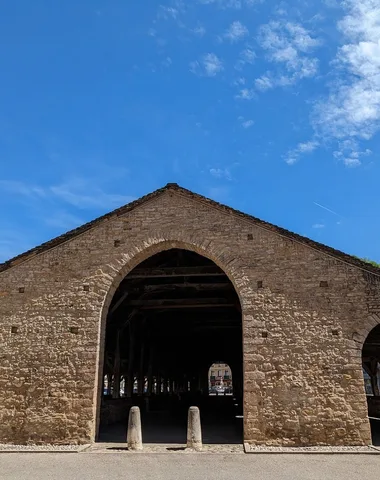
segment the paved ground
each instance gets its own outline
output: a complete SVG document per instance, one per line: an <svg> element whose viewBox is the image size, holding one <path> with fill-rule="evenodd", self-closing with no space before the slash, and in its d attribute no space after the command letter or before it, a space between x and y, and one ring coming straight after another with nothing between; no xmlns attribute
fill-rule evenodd
<svg viewBox="0 0 380 480"><path fill-rule="evenodd" d="M187 432L187 411L179 418L173 417L167 412L157 412L150 414L142 413L142 424L143 440L144 444L185 444ZM243 417L233 418L208 415L202 415L201 421L202 425L202 437L204 443L213 444L242 444L243 434ZM116 443L125 442L127 426L122 424L117 424L101 429L99 442L105 442Z"/></svg>
<svg viewBox="0 0 380 480"><path fill-rule="evenodd" d="M101 454L71 453L51 454L45 453L31 454L2 453L0 457L0 480L88 480L199 480L339 480L379 480L380 460L378 455L319 455L285 454L281 455L207 454L151 454L109 453Z"/></svg>

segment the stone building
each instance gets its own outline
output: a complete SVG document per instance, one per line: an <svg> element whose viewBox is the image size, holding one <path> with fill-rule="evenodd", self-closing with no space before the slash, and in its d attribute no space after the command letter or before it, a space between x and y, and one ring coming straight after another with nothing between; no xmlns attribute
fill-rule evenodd
<svg viewBox="0 0 380 480"><path fill-rule="evenodd" d="M190 393L204 386L207 390L207 373L210 365L217 357L228 363L233 371L235 396L242 399L244 412L244 441L256 444L299 446L304 445L363 445L372 442L362 368L370 375L375 394L371 409L375 409L379 393L376 381L380 339L380 270L355 258L195 194L174 184L169 184L163 188L14 258L0 265L0 442L19 443L87 443L97 439L103 408L103 380L108 374L118 398L122 377L126 385L126 398L130 404L139 401L138 395L153 395L153 384L160 385L158 397L170 399L179 390ZM137 380L139 393L133 394L133 384Z"/></svg>
<svg viewBox="0 0 380 480"><path fill-rule="evenodd" d="M228 364L219 362L212 364L209 370L209 391L214 388L218 387L226 389L232 389L232 374L231 369Z"/></svg>

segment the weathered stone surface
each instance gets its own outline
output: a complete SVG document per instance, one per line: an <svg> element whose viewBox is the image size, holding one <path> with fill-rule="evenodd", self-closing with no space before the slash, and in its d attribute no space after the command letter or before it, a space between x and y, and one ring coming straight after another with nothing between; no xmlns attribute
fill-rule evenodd
<svg viewBox="0 0 380 480"><path fill-rule="evenodd" d="M189 408L188 414L187 433L187 448L193 449L198 451L202 451L202 434L201 425L200 412L198 407L193 406Z"/></svg>
<svg viewBox="0 0 380 480"><path fill-rule="evenodd" d="M309 245L281 235L250 220L174 190L170 189L122 215L116 214L66 242L35 255L0 273L0 443L87 443L95 438L99 408L99 380L102 373L105 320L112 297L122 278L141 261L164 249L181 248L192 250L211 259L224 270L234 284L241 302L243 319L244 369L244 440L259 445L364 445L371 442L361 365L361 347L370 330L379 323L380 283L377 276ZM320 287L320 281L328 281L328 287ZM121 242L115 248L115 238Z"/></svg>
<svg viewBox="0 0 380 480"><path fill-rule="evenodd" d="M129 414L127 434L127 444L129 450L143 450L142 437L142 431L140 411L139 407L133 405L130 409Z"/></svg>

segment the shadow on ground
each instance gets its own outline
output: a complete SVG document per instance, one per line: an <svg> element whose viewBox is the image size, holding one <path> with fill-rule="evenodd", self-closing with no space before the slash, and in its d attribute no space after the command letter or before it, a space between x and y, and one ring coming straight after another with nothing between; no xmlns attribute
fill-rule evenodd
<svg viewBox="0 0 380 480"><path fill-rule="evenodd" d="M243 444L243 418L237 405L232 398L228 399L217 399L209 404L207 408L201 408L201 413L202 435L204 444ZM143 440L144 444L186 444L187 426L187 408L172 410L162 410L150 412L141 411L142 429ZM101 427L98 441L104 443L120 443L125 442L126 436L127 422L125 422ZM226 404L230 405L230 408L223 408Z"/></svg>

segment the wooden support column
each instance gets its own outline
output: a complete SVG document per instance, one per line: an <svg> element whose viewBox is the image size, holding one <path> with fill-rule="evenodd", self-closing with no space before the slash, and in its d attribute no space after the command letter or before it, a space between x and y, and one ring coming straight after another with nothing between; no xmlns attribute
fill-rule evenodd
<svg viewBox="0 0 380 480"><path fill-rule="evenodd" d="M113 392L112 397L115 398L120 398L120 331L118 330L116 337L116 347L114 361L114 365L113 369L114 377Z"/></svg>
<svg viewBox="0 0 380 480"><path fill-rule="evenodd" d="M138 395L143 395L144 391L145 378L144 371L144 352L145 348L144 343L142 343L140 353L140 363L139 367L138 386Z"/></svg>
<svg viewBox="0 0 380 480"><path fill-rule="evenodd" d="M148 375L147 376L148 378L147 393L150 397L151 396L153 391L153 365L154 353L152 348L151 347L149 355L148 371Z"/></svg>
<svg viewBox="0 0 380 480"><path fill-rule="evenodd" d="M161 393L161 376L159 372L156 376L156 395L160 395Z"/></svg>
<svg viewBox="0 0 380 480"><path fill-rule="evenodd" d="M168 392L168 382L167 378L165 378L162 380L163 390L163 394L167 394Z"/></svg>
<svg viewBox="0 0 380 480"><path fill-rule="evenodd" d="M112 380L112 376L109 372L107 375L107 395L110 395L111 393Z"/></svg>
<svg viewBox="0 0 380 480"><path fill-rule="evenodd" d="M197 390L197 378L192 376L190 378L190 392L195 393Z"/></svg>
<svg viewBox="0 0 380 480"><path fill-rule="evenodd" d="M140 359L139 363L138 384L138 396L142 396L144 392L145 378L144 364L145 350L145 341L144 334L146 322L146 318L143 318L139 327L140 331L140 337L141 341L140 346Z"/></svg>
<svg viewBox="0 0 380 480"><path fill-rule="evenodd" d="M128 366L127 389L127 398L131 398L133 394L134 378L134 364L133 366L134 358L135 338L135 334L134 323L130 320L129 327L129 353Z"/></svg>

